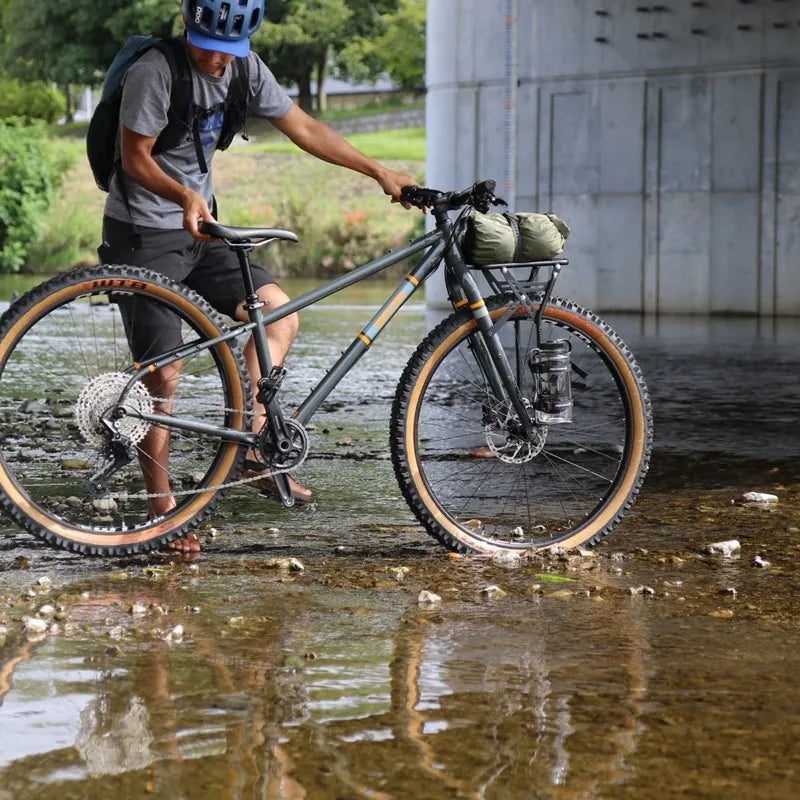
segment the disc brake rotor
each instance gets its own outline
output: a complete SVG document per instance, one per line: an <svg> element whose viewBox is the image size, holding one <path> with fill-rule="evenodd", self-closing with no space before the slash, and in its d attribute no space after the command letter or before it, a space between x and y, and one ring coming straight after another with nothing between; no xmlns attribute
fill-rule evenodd
<svg viewBox="0 0 800 800"><path fill-rule="evenodd" d="M81 434L85 441L99 445L104 444L108 438L105 427L101 423L111 410L119 405L126 410L126 414L112 423L117 432L128 439L131 444L138 444L145 436L152 425L138 417L142 413L152 414L154 410L153 399L146 387L140 381L134 384L121 403L120 396L132 377L122 373L104 373L94 378L87 383L78 398L75 409L75 419Z"/></svg>
<svg viewBox="0 0 800 800"><path fill-rule="evenodd" d="M500 416L493 414L495 418L484 425L484 431L488 447L492 454L505 463L520 464L529 462L541 452L546 442L548 429L544 427L536 427L533 432L534 436L532 440L524 439L513 430L520 427L518 415L510 407Z"/></svg>

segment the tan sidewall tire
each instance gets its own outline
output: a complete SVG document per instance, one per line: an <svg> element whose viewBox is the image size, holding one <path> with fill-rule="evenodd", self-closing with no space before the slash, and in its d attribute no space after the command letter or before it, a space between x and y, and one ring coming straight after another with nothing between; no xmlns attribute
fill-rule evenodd
<svg viewBox="0 0 800 800"><path fill-rule="evenodd" d="M31 325L65 302L100 286L110 289L134 288L173 306L210 338L220 335L225 327L223 319L201 298L190 290L150 271L135 267L113 266L60 275L25 296L5 314L0 322L0 365L4 366L8 356ZM44 512L26 496L7 469L4 459L0 459L0 495L4 509L25 529L52 544L81 552L105 554L136 552L152 549L183 535L196 526L219 500L216 489L200 492L170 517L152 526L120 534L94 532L68 524ZM220 366L229 387L231 408L249 409L250 402L242 376L244 364L240 351L228 346L218 348ZM212 486L224 483L239 462L239 445L230 443L223 446L222 455L217 459L207 483ZM232 414L231 426L242 431L246 423L246 413Z"/></svg>
<svg viewBox="0 0 800 800"><path fill-rule="evenodd" d="M635 497L647 467L652 436L649 401L642 390L629 361L611 337L616 335L599 320L595 323L591 314L566 301L555 301L547 309L546 318L564 322L580 331L599 347L614 364L626 388L631 408L631 444L627 461L613 493L597 513L580 527L554 544L567 548L597 541L610 531ZM427 359L418 374L408 398L403 436L403 445L406 456L410 494L417 497L425 512L421 520L430 533L449 547L460 549L455 542L470 550L482 553L493 553L504 548L480 538L467 528L459 525L445 512L431 494L419 466L416 439L417 419L427 383L443 359L455 345L478 328L474 319L468 318L441 341ZM500 317L509 306L504 304L490 312L493 319ZM418 517L420 511L409 501Z"/></svg>

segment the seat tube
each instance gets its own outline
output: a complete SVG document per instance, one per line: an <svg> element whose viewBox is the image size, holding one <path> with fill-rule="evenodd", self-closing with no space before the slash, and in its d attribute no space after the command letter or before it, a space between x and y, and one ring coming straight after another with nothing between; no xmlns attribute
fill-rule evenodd
<svg viewBox="0 0 800 800"><path fill-rule="evenodd" d="M264 302L260 301L254 287L249 257L249 248L236 248L236 254L241 268L245 291L245 297L244 306L250 321L257 323L252 333L262 377L269 376L273 366L270 355L264 326L261 322L261 310L264 306Z"/></svg>

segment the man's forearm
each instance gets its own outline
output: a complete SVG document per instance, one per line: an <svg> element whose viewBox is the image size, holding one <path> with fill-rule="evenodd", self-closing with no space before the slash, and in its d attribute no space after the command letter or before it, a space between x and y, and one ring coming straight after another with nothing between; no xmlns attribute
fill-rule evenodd
<svg viewBox="0 0 800 800"><path fill-rule="evenodd" d="M138 153L137 155L127 158L123 155L122 163L123 169L127 176L149 191L175 203L183 208L188 189L166 174L149 154Z"/></svg>

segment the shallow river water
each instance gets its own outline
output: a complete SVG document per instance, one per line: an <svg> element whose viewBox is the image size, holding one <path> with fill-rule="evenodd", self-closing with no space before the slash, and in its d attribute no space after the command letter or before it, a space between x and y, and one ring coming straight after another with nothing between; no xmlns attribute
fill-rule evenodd
<svg viewBox="0 0 800 800"><path fill-rule="evenodd" d="M800 796L800 651L797 646L800 605L800 426L800 320L659 319L606 315L637 355L650 385L657 428L652 467L640 499L618 529L590 554L541 555L511 570L483 558L453 558L416 525L395 484L387 452L389 406L399 371L430 321L419 305L402 313L314 419L312 455L297 476L315 490L317 505L287 512L244 487L232 494L203 532L204 552L192 561L165 554L122 560L86 559L46 548L0 519L0 698L0 798L171 798L795 798ZM352 294L304 313L288 391L289 399L308 389L372 314L372 295ZM42 636L25 635L21 622L47 604L55 610L54 628ZM735 538L742 549L730 558L703 554L705 544ZM750 489L775 493L779 503L764 507L740 502ZM416 602L423 588L442 596L441 606L425 609Z"/></svg>

